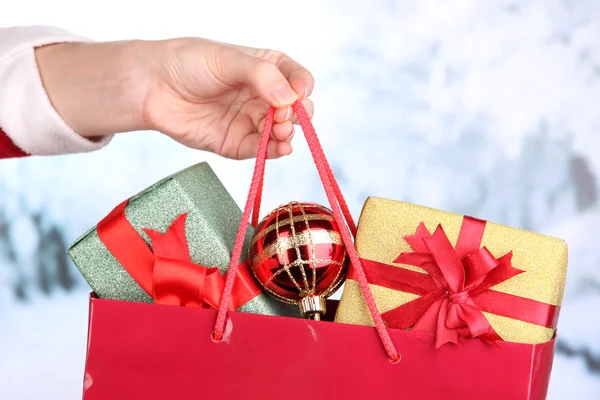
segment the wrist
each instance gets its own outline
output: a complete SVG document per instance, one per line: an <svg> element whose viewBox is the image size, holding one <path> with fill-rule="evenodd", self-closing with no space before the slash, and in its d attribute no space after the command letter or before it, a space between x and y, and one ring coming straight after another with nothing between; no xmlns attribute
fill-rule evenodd
<svg viewBox="0 0 600 400"><path fill-rule="evenodd" d="M68 43L51 45L37 48L35 52L41 78L51 103L59 114L72 129L84 137L93 138L122 132L146 129L141 110L149 77L148 70L141 55L147 45L136 40L126 42L94 43Z"/></svg>

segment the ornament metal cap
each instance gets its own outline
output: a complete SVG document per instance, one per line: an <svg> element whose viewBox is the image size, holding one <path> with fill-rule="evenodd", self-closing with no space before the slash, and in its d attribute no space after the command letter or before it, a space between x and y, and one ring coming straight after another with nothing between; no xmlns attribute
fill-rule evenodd
<svg viewBox="0 0 600 400"><path fill-rule="evenodd" d="M317 295L311 295L302 298L299 302L299 307L303 315L311 319L320 320L320 317L326 313L326 303L325 299L321 296Z"/></svg>

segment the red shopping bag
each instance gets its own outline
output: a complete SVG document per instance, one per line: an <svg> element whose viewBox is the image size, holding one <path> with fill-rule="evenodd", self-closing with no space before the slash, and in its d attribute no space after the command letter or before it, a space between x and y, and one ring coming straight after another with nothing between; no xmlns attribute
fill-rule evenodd
<svg viewBox="0 0 600 400"><path fill-rule="evenodd" d="M258 220L267 147L275 110L269 111L262 136L251 187L240 226L219 308L215 310L99 299L92 294L90 305L88 342L83 395L84 400L174 399L178 400L215 399L399 399L499 399L532 400L545 398L553 359L554 341L536 345L502 342L496 348L479 340L460 340L457 346L447 345L435 350L434 334L386 328L376 307L351 238L356 229L318 140L309 118L301 104L297 103L294 108L301 123L336 220L341 227L345 219L350 229L340 232L376 327L371 327L233 312L228 308L247 223L251 217L254 226ZM329 320L335 311L329 306Z"/></svg>

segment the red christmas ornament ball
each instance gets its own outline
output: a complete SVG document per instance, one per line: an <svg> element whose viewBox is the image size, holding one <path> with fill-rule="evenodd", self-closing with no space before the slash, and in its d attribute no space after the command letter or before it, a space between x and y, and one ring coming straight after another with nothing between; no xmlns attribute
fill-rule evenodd
<svg viewBox="0 0 600 400"><path fill-rule="evenodd" d="M340 233L340 228L334 218L332 211L321 205L310 203L291 202L277 208L262 219L256 227L249 251L249 258L252 270L257 279L269 293L284 302L301 305L301 309L307 314L312 313L303 308L302 303L319 297L324 306L324 298L334 293L345 279L348 263L348 257Z"/></svg>

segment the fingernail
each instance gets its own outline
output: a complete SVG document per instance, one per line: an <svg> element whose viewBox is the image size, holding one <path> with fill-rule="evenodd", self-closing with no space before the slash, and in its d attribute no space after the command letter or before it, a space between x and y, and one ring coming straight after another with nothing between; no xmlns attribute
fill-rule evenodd
<svg viewBox="0 0 600 400"><path fill-rule="evenodd" d="M276 101L282 105L290 105L294 103L298 98L298 96L290 86L290 85L286 83L274 88L271 92L272 96L274 97Z"/></svg>
<svg viewBox="0 0 600 400"><path fill-rule="evenodd" d="M308 88L305 84L304 91L304 93L302 99L300 100L303 100L307 98L308 94Z"/></svg>
<svg viewBox="0 0 600 400"><path fill-rule="evenodd" d="M296 128L292 127L292 131L290 135L286 138L287 141L291 141L292 137L293 138L295 134L295 129Z"/></svg>
<svg viewBox="0 0 600 400"><path fill-rule="evenodd" d="M292 110L290 106L289 108L288 106L285 119L286 121L290 119L292 114Z"/></svg>

